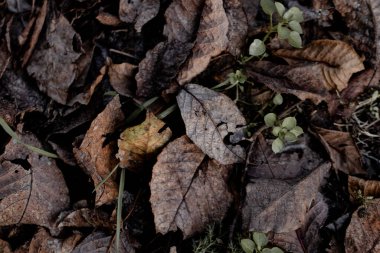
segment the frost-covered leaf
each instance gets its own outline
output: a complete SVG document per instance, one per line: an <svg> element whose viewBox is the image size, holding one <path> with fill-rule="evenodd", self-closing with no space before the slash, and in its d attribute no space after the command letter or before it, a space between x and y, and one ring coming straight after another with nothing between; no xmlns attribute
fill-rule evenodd
<svg viewBox="0 0 380 253"><path fill-rule="evenodd" d="M160 6L160 0L136 0L132 1L128 0L121 0L119 6L119 16L121 20L125 22L130 23L135 22L135 28L137 32L141 32L142 28L146 23L152 19L158 14Z"/></svg>
<svg viewBox="0 0 380 253"><path fill-rule="evenodd" d="M230 164L238 162L243 162L245 158L245 152L244 148L238 145L229 144L225 137L236 132L239 128L246 125L246 121L239 110L230 98L222 94L196 84L187 84L177 97L177 101L186 127L186 133L190 138L205 154L223 164Z"/></svg>
<svg viewBox="0 0 380 253"><path fill-rule="evenodd" d="M121 109L121 105L119 96L116 96L96 118L92 122L90 128L87 132L79 148L74 148L74 154L79 164L91 177L96 187L112 170L118 162L113 151L117 149L116 141L113 141L104 145L106 139L106 135L115 131L116 129L125 119L124 113ZM99 206L106 203L110 203L116 199L118 192L118 188L115 179L115 175L113 175L100 187L96 191L96 205Z"/></svg>
<svg viewBox="0 0 380 253"><path fill-rule="evenodd" d="M121 134L118 143L119 150L116 156L120 161L120 167L132 170L139 170L144 161L167 143L171 137L172 133L169 127L165 128L165 123L156 117L153 113L148 111L144 122L136 126L128 128L123 132Z"/></svg>
<svg viewBox="0 0 380 253"><path fill-rule="evenodd" d="M328 162L319 166L312 172L304 178L294 184L291 184L281 180L275 179L257 179L247 185L246 190L247 193L243 210L243 224L251 231L256 231L281 233L293 231L299 228L304 224L309 204L317 197L319 189L323 183L325 178L328 174L331 166Z"/></svg>
<svg viewBox="0 0 380 253"><path fill-rule="evenodd" d="M17 224L35 224L53 229L53 220L56 216L60 212L68 207L70 202L68 189L61 172L52 159L37 154L30 151L23 146L12 141L6 145L4 153L0 157L0 223L1 226ZM32 135L19 135L21 141L40 148L42 147L37 138Z"/></svg>
<svg viewBox="0 0 380 253"><path fill-rule="evenodd" d="M201 231L210 223L222 220L232 200L232 197L228 190L226 181L230 167L221 165L214 160L207 158L205 154L185 136L182 136L167 145L158 157L157 162L153 167L152 178L150 185L151 195L150 200L154 216L154 220L157 232L164 234L171 231L181 230L186 239L195 233Z"/></svg>
<svg viewBox="0 0 380 253"><path fill-rule="evenodd" d="M203 71L208 65L212 57L219 55L224 50L227 48L229 42L227 37L229 22L223 6L223 0L206 0L202 11L201 18L194 46L192 50L192 54L181 70L177 79L180 84L182 85L188 82Z"/></svg>

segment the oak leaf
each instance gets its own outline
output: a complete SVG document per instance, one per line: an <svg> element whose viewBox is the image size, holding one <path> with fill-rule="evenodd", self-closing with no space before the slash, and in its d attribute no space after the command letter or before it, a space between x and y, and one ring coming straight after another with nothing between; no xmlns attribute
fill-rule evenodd
<svg viewBox="0 0 380 253"><path fill-rule="evenodd" d="M186 132L190 139L206 154L210 157L217 160L220 164L230 164L238 162L243 162L245 159L245 149L238 145L228 144L228 140L224 140L227 136L235 133L239 128L246 125L246 121L237 107L230 98L223 94L214 91L196 84L187 84L184 88L177 96L177 100L180 111L186 127Z"/></svg>
<svg viewBox="0 0 380 253"><path fill-rule="evenodd" d="M184 237L187 238L195 233L203 230L209 223L222 220L232 200L226 181L230 167L221 165L214 160L209 159L204 153L185 136L182 136L167 145L158 157L157 162L153 168L152 179L150 183L151 195L150 200L154 216L154 220L157 232L164 234L170 231L182 230Z"/></svg>
<svg viewBox="0 0 380 253"><path fill-rule="evenodd" d="M123 132L121 134L118 143L119 150L116 156L120 161L120 168L127 168L131 170L139 170L144 161L162 147L170 140L172 133L170 129L165 127L165 123L159 119L151 112L147 112L145 121L139 125L128 128Z"/></svg>

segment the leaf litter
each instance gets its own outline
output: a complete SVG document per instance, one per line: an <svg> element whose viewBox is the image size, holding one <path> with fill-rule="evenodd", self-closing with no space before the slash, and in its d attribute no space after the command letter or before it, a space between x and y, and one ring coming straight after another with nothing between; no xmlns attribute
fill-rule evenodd
<svg viewBox="0 0 380 253"><path fill-rule="evenodd" d="M113 2L95 1L5 1L0 4L0 122L0 248L6 252L193 252L196 243L209 233L209 227L220 227L220 232L215 230L209 251L220 252L240 248L237 237L250 238L253 232L265 232L271 246L293 252L314 252L334 250L334 244L347 252L378 251L378 191L380 159L378 155L379 107L376 95L379 90L379 4L376 0L351 2L344 0L318 2L286 1L280 16L272 7L281 6L273 1L220 0L124 1ZM300 33L296 49L280 39L284 34L270 33L262 44L266 55L246 61L251 42L261 40L283 13L296 7L303 13L302 23L289 22L289 33ZM286 118L296 119L304 134L285 145L284 150L275 154L271 149L272 129L265 126L264 116L269 113L276 115L274 125ZM52 148L58 154L58 160L45 157ZM346 238L344 243L336 240L327 230L337 233L337 238ZM242 82L229 77L240 72ZM17 139L8 135L17 132Z"/></svg>

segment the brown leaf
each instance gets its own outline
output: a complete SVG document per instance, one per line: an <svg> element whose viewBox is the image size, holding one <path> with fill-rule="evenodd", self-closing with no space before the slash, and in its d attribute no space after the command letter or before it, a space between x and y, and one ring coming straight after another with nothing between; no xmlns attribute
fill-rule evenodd
<svg viewBox="0 0 380 253"><path fill-rule="evenodd" d="M141 32L142 27L149 21L155 17L158 14L160 6L160 0L137 0L133 1L127 0L121 0L119 6L119 16L122 21L129 23L135 22L135 28L137 32Z"/></svg>
<svg viewBox="0 0 380 253"><path fill-rule="evenodd" d="M366 180L351 176L349 176L348 179L348 188L350 195L352 201L355 201L358 196L358 191L360 190L363 196L368 197L370 196L375 198L379 198L380 196L380 181L370 180Z"/></svg>
<svg viewBox="0 0 380 253"><path fill-rule="evenodd" d="M168 144L158 157L153 169L152 178L150 183L151 195L150 200L157 232L164 234L170 231L175 231L181 229L185 238L188 238L196 232L202 231L209 223L222 220L232 200L232 196L227 189L226 179L228 175L229 168L207 158L198 147L191 143L185 135Z"/></svg>
<svg viewBox="0 0 380 253"><path fill-rule="evenodd" d="M144 162L150 156L156 152L166 144L170 140L172 133L169 127L165 128L165 123L156 117L153 113L148 111L144 122L136 126L128 128L123 132L121 134L118 143L119 150L116 156L120 161L120 168L127 168L131 170L140 170Z"/></svg>
<svg viewBox="0 0 380 253"><path fill-rule="evenodd" d="M347 253L366 252L373 253L380 252L380 199L376 199L367 203L367 207L365 209L361 208L355 211L351 218L351 222L346 231L345 244L345 249Z"/></svg>
<svg viewBox="0 0 380 253"><path fill-rule="evenodd" d="M110 83L114 90L118 93L125 96L130 96L132 95L131 88L132 88L134 75L137 68L137 66L131 64L126 62L120 64L116 64L112 63L109 68L108 72Z"/></svg>
<svg viewBox="0 0 380 253"><path fill-rule="evenodd" d="M6 70L11 58L11 56L6 46L6 42L5 44L4 41L0 40L0 79L2 78L3 74L5 71Z"/></svg>
<svg viewBox="0 0 380 253"><path fill-rule="evenodd" d="M306 82L302 80L305 75L310 75L310 78L318 80L320 84L328 90L336 89L340 92L347 87L351 75L364 69L363 60L365 60L360 58L352 47L344 42L335 40L315 40L304 48L300 49L281 49L274 52L274 54L285 59L309 61L310 62L318 62L319 64L308 65L291 69L285 76L294 82L303 82L306 86Z"/></svg>
<svg viewBox="0 0 380 253"><path fill-rule="evenodd" d="M246 125L246 121L237 107L230 98L223 94L214 91L196 84L189 84L177 95L177 100L180 111L186 127L186 133L195 144L206 154L210 157L217 160L220 164L230 164L244 161L246 156L244 148L238 145L226 144L224 139L227 135L235 133L239 128Z"/></svg>
<svg viewBox="0 0 380 253"><path fill-rule="evenodd" d="M361 156L350 133L331 130L320 128L316 128L316 131L322 143L329 154L332 164L334 168L343 172L350 175L361 174L366 174L366 172L362 165Z"/></svg>
<svg viewBox="0 0 380 253"><path fill-rule="evenodd" d="M117 17L109 13L101 11L97 16L96 18L101 24L111 26L118 26L121 22L121 20Z"/></svg>
<svg viewBox="0 0 380 253"><path fill-rule="evenodd" d="M63 239L55 238L50 235L44 228L40 228L36 234L34 235L32 240L29 246L29 253L53 252L72 252L72 251L81 239L83 235L76 233L67 238Z"/></svg>
<svg viewBox="0 0 380 253"><path fill-rule="evenodd" d="M298 142L293 145L288 146L286 150L279 154L275 154L264 138L262 134L260 134L251 146L246 165L247 176L253 178L258 178L290 180L301 178L307 174L323 162L321 156L310 148L310 137L305 134L304 136L299 138Z"/></svg>
<svg viewBox="0 0 380 253"><path fill-rule="evenodd" d="M166 24L164 28L164 35L168 37L168 41L173 41L177 40L183 43L187 43L192 41L194 37L200 17L201 9L204 4L205 0L194 0L190 1L186 0L174 0L167 9L165 13Z"/></svg>
<svg viewBox="0 0 380 253"><path fill-rule="evenodd" d="M93 121L83 140L79 149L74 148L74 155L80 165L91 177L96 187L112 170L118 162L114 153L117 148L116 141L113 141L104 146L104 142L106 138L105 135L111 133L116 130L117 126L125 120L125 116L121 109L120 99L117 95ZM96 206L113 202L116 198L118 194L118 189L117 185L114 181L115 176L111 176L102 186L97 189L96 194Z"/></svg>
<svg viewBox="0 0 380 253"><path fill-rule="evenodd" d="M180 68L186 59L192 47L192 43L183 43L179 41L173 40L169 42L162 42L158 44L151 50L146 53L146 58L141 61L139 65L139 71L136 76L137 88L136 96L147 98L159 95L161 91L167 89L175 78Z"/></svg>
<svg viewBox="0 0 380 253"><path fill-rule="evenodd" d="M256 18L259 8L259 1L243 0L241 0L241 3L243 7L245 14L246 12L246 17L248 22L249 34L252 34L255 30L257 27L257 22Z"/></svg>
<svg viewBox="0 0 380 253"><path fill-rule="evenodd" d="M331 165L329 162L316 167L314 171L294 185L288 183L282 180L272 179L257 179L250 183L246 187L246 197L243 209L243 223L250 231L254 231L282 233L293 231L301 227L305 223L307 211L311 202L317 198L318 190L329 172Z"/></svg>
<svg viewBox="0 0 380 253"><path fill-rule="evenodd" d="M31 152L23 146L10 141L7 145L4 152L0 157L1 164L0 169L0 225L3 226L17 224L35 224L53 229L53 221L59 212L67 208L70 202L69 193L62 174L56 165L54 160ZM21 141L30 145L41 148L41 145L33 135L20 135Z"/></svg>
<svg viewBox="0 0 380 253"><path fill-rule="evenodd" d="M115 221L111 219L109 214L99 209L82 208L77 210L67 211L62 218L58 223L59 228L68 227L85 228L83 227L105 228L112 229Z"/></svg>
<svg viewBox="0 0 380 253"><path fill-rule="evenodd" d="M75 52L73 48L73 38L76 34L69 22L62 14L52 20L47 29L46 41L45 41L34 51L26 71L32 76L37 79L39 89L56 101L62 104L66 104L68 97L68 90L78 74L76 73L77 67L75 63L80 56L80 53Z"/></svg>
<svg viewBox="0 0 380 253"><path fill-rule="evenodd" d="M2 253L12 253L12 251L10 245L5 241L0 239L0 248L2 251Z"/></svg>
<svg viewBox="0 0 380 253"><path fill-rule="evenodd" d="M219 55L222 51L226 49L228 45L228 39L227 34L229 25L227 16L223 7L223 0L205 0L205 4L203 9L195 43L192 52L192 56L186 61L185 65L180 72L177 80L182 85L188 82L204 70L208 65L212 57Z"/></svg>

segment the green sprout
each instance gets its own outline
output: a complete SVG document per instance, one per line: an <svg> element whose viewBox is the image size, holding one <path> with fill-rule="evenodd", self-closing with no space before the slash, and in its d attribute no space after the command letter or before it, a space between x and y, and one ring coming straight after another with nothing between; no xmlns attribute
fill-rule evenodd
<svg viewBox="0 0 380 253"><path fill-rule="evenodd" d="M235 93L236 93L234 101L235 103L240 100L239 99L239 94L240 92L244 92L244 85L247 81L247 76L240 70L236 70L235 73L229 73L226 80L219 84L211 88L214 90L219 91L225 91L230 89L235 88Z"/></svg>
<svg viewBox="0 0 380 253"><path fill-rule="evenodd" d="M239 242L242 248L245 253L283 253L283 252L280 248L276 247L270 248L266 247L268 243L268 239L267 237L264 233L258 232L254 232L252 236L252 239L243 239Z"/></svg>

